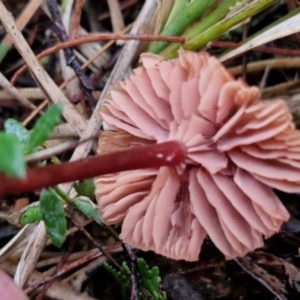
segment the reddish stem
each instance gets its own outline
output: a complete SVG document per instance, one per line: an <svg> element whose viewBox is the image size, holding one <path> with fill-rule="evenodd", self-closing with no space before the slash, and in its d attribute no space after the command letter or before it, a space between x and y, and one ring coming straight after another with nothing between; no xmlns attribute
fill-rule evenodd
<svg viewBox="0 0 300 300"><path fill-rule="evenodd" d="M83 0L76 0L75 3L74 11L73 15L72 30L71 28L70 40L71 40L75 39L78 35L78 31L81 19L81 15L83 6Z"/></svg>
<svg viewBox="0 0 300 300"><path fill-rule="evenodd" d="M72 162L63 163L59 165L51 165L41 168L32 168L27 170L27 178L21 179L8 177L4 174L0 174L0 198L6 194L11 193L19 193L56 185L62 183L85 179L107 174L129 170L148 168L157 168L163 166L174 166L183 162L186 157L186 148L181 142L174 141L151 145L114 153L107 155L88 158Z"/></svg>

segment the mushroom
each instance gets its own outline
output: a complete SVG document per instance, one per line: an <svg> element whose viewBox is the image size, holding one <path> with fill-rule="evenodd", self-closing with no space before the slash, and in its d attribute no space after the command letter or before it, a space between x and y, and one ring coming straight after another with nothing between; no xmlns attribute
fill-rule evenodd
<svg viewBox="0 0 300 300"><path fill-rule="evenodd" d="M28 168L26 178L12 178L0 172L0 197L10 193L18 193L55 185L60 183L100 176L96 180L96 195L100 213L106 224L123 223L120 237L125 242L144 251L151 250L174 259L197 260L203 241L207 235L224 254L227 259L244 255L248 252L263 245L263 239L278 231L283 222L288 220L289 214L271 188L289 192L300 192L300 133L296 130L284 100L258 102L260 93L256 87L250 87L240 79L236 81L217 60L206 53L181 52L178 59L163 61L162 57L151 54L142 54L143 66L135 69L133 75L115 86L101 113L103 119L113 131L101 133L99 148L100 156L38 168Z"/></svg>
<svg viewBox="0 0 300 300"><path fill-rule="evenodd" d="M152 167L139 170L125 171L99 177L95 180L97 200L100 214L107 225L122 223L120 238L125 242L136 248L146 251L151 250L172 259L194 261L198 259L203 241L208 235L228 260L242 255L263 245L264 239L278 231L283 223L289 219L289 214L271 188L289 192L300 192L300 133L296 130L285 102L279 99L274 101L258 101L260 93L257 87L250 87L241 79L235 80L217 59L204 52L198 53L180 50L179 58L164 62L161 56L150 54L141 54L142 66L137 68L129 78L120 82L114 88L100 115L112 131L101 133L99 144L99 154L107 153L145 145L176 141L183 144L186 149L186 157L180 165L172 166Z"/></svg>

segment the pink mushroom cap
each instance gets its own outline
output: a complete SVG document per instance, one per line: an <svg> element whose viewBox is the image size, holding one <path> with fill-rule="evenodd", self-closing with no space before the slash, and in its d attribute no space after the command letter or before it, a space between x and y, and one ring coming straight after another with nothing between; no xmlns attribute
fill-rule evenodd
<svg viewBox="0 0 300 300"><path fill-rule="evenodd" d="M174 140L182 143L187 148L187 154L184 164L172 167L165 167L122 172L96 178L96 196L101 217L107 225L122 223L120 238L132 246L145 251L150 250L176 260L183 259L189 261L197 261L203 241L207 235L228 259L243 255L263 245L263 238L270 236L279 230L283 222L289 220L289 214L271 188L289 192L300 192L300 134L296 129L284 100L266 101L258 101L260 93L257 87L250 87L241 79L235 80L217 59L204 52L198 53L180 50L179 58L164 62L161 56L150 54L141 54L142 67L138 67L129 78L118 83L113 89L100 115L113 132L102 133L99 142L99 154L137 146Z"/></svg>

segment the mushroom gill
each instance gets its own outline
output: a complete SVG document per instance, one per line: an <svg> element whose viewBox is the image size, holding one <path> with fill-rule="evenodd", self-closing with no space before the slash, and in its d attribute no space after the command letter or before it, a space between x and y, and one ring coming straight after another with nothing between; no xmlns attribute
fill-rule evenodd
<svg viewBox="0 0 300 300"><path fill-rule="evenodd" d="M200 53L180 51L179 58L164 62L161 56L149 54L142 54L141 59L143 66L137 68L129 78L117 84L113 89L103 108L101 116L113 131L102 135L114 137L105 139L100 138L99 147L99 154L117 150L121 147L131 147L174 140L181 142L187 148L187 155L184 163L178 166L128 171L96 178L96 196L101 216L106 224L116 224L122 222L121 239L132 246L145 251L150 250L174 259L197 261L204 238L208 236L224 254L227 259L245 255L249 251L262 246L264 237L268 237L279 230L283 222L288 220L289 214L271 188L275 188L288 192L300 192L300 134L295 128L284 100L268 101L258 101L260 93L257 87L250 87L241 79L235 80L217 59L204 52Z"/></svg>

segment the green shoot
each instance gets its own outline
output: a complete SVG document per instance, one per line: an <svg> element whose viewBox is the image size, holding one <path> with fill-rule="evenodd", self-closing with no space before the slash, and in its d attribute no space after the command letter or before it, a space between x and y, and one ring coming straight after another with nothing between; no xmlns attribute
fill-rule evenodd
<svg viewBox="0 0 300 300"><path fill-rule="evenodd" d="M139 289L144 291L145 293L140 292L140 299L145 299L166 300L166 293L161 290L160 286L161 278L159 275L159 269L156 265L151 269L143 258L137 258L137 266L138 268L137 277ZM125 299L129 299L131 290L131 283L129 279L131 272L126 262L123 262L122 265L125 273L129 275L128 277L124 276L121 272L118 271L113 267L106 263L104 263L104 266L114 279L118 281L121 286L122 294ZM149 295L150 297L145 298L145 294Z"/></svg>
<svg viewBox="0 0 300 300"><path fill-rule="evenodd" d="M184 31L188 25L189 25L201 16L202 12L203 14L207 8L214 3L214 0L193 0L188 3L176 18L175 20L172 16L173 21L169 22L168 26L163 29L160 35L167 36L180 36ZM160 53L169 43L163 42L154 42L149 46L148 52L155 53ZM176 6L173 7L177 10Z"/></svg>

